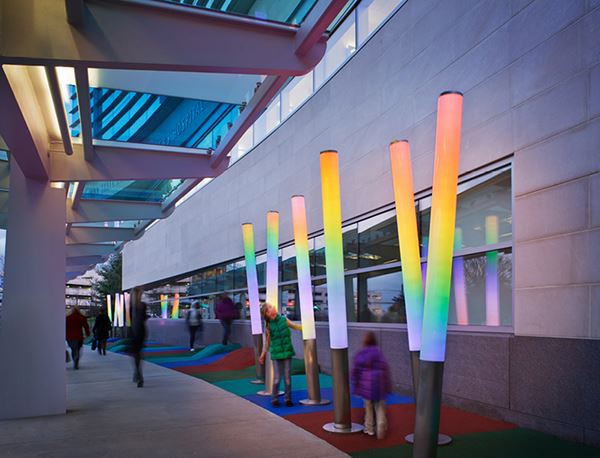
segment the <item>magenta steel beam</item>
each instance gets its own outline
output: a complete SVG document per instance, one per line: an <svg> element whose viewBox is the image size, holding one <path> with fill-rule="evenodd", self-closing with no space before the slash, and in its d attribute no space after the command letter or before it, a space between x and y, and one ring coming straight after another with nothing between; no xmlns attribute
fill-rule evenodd
<svg viewBox="0 0 600 458"><path fill-rule="evenodd" d="M318 63L324 54L320 50L321 46L326 46L326 40L323 35L333 20L346 4L346 0L329 0L318 2L308 15L297 34L294 46L294 53L301 58L306 58L310 56L311 60L319 54ZM287 82L287 76L270 76L265 79L247 106L235 122L215 151L213 163L219 165L247 130L259 117L273 98Z"/></svg>
<svg viewBox="0 0 600 458"><path fill-rule="evenodd" d="M161 204L156 202L147 202L115 200L84 199L80 201L77 209L73 209L68 200L66 207L66 219L67 223L99 222L109 221L151 220L165 218L171 213L163 212Z"/></svg>
<svg viewBox="0 0 600 458"><path fill-rule="evenodd" d="M9 149L14 152L13 156L19 167L26 177L31 178L44 180L48 179L48 166L46 156L47 152L42 150L36 143L32 135L26 119L21 110L10 84L4 69L0 68L0 133Z"/></svg>
<svg viewBox="0 0 600 458"><path fill-rule="evenodd" d="M296 36L299 29L295 26L158 1L136 0L86 0L81 22L76 29L68 23L68 11L63 0L4 0L0 26L2 30L1 62L97 68L160 70L269 75L303 75L310 71L324 55L326 47L324 42L319 42L311 53L302 57L295 53Z"/></svg>
<svg viewBox="0 0 600 458"><path fill-rule="evenodd" d="M66 115L65 106L62 99L56 68L50 66L45 68L46 74L54 109L59 127L63 145L66 155L72 155L73 151L69 129Z"/></svg>
<svg viewBox="0 0 600 458"><path fill-rule="evenodd" d="M93 138L91 120L91 112L90 93L88 69L85 67L75 67L75 74L77 93L78 105L84 156L86 161L92 161L94 156Z"/></svg>
<svg viewBox="0 0 600 458"><path fill-rule="evenodd" d="M93 227L84 227L72 226L68 234L65 239L65 244L95 243L102 242L123 241L132 240L138 237L132 228L115 228Z"/></svg>
<svg viewBox="0 0 600 458"><path fill-rule="evenodd" d="M75 187L71 200L71 207L74 211L78 206L85 187L85 183L83 182L74 182L73 184Z"/></svg>
<svg viewBox="0 0 600 458"><path fill-rule="evenodd" d="M94 146L95 154L91 161L83 160L83 145L73 144L74 152L73 156L68 156L61 152L51 153L51 169L50 180L64 182L76 181L80 182L95 181L146 180L201 178L218 176L228 165L227 161L215 167L211 164L211 156L204 154L183 153L126 146Z"/></svg>

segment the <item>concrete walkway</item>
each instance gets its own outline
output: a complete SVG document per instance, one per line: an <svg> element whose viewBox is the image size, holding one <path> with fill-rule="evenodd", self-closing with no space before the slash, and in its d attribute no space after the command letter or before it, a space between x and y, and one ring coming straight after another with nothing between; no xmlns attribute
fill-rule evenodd
<svg viewBox="0 0 600 458"><path fill-rule="evenodd" d="M243 399L201 380L151 364L144 364L145 386L140 389L132 382L132 366L130 358L110 353L102 357L85 347L79 372L68 367L68 413L62 416L44 417L0 422L0 457L40 456L67 457L178 457L197 456L206 458L215 457L254 457L267 458L281 456L288 458L344 457L348 456L317 437Z"/></svg>

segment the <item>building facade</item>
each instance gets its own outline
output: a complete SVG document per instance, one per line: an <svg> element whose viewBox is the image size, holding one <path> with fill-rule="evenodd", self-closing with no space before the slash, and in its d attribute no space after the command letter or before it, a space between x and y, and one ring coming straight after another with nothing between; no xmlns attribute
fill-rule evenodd
<svg viewBox="0 0 600 458"><path fill-rule="evenodd" d="M350 351L356 350L365 329L375 329L393 368L395 388L408 391L411 384L388 144L396 138L410 140L424 275L432 179L437 96L446 89L464 92L457 224L444 392L445 402L588 443L600 444L600 153L600 5L595 1L526 0L520 1L472 0L397 2L375 21L367 9L353 12L339 26L322 65L278 97L253 128L253 140L243 139L234 153L235 164L176 208L172 216L153 225L141 239L127 243L123 251L123 287L165 288L171 283L188 283L186 294L212 303L217 293L228 292L245 308L245 283L241 223L253 222L259 269L259 283L264 284L267 210L280 211L280 301L290 316L298 319L290 196L301 193L306 197L314 293L318 321L319 360L324 369L330 368L319 159L320 150L339 150ZM301 103L289 103L289 91L303 83L311 86ZM250 343L249 323L240 321L235 331ZM175 322L169 326L174 337L180 330Z"/></svg>

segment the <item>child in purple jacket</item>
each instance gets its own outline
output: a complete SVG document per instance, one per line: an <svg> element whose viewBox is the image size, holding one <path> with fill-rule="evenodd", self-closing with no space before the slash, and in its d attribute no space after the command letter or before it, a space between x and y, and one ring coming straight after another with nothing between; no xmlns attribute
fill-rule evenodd
<svg viewBox="0 0 600 458"><path fill-rule="evenodd" d="M354 356L352 372L352 378L353 394L364 399L365 412L364 432L372 436L375 432L375 424L378 439L382 439L385 435L387 428L387 422L385 406L385 398L391 391L389 367L377 344L376 335L372 332L366 332L363 341L363 348Z"/></svg>

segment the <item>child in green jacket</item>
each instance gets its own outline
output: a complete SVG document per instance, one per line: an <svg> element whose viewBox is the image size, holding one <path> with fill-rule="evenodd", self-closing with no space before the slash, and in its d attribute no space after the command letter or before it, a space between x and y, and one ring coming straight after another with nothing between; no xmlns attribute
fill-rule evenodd
<svg viewBox="0 0 600 458"><path fill-rule="evenodd" d="M264 364L266 354L269 350L274 368L274 374L272 388L272 406L277 407L280 405L278 399L279 390L281 375L283 373L285 388L285 402L287 407L294 406L291 397L291 359L295 354L291 339L291 335L290 328L297 330L302 330L301 326L278 314L277 311L271 304L265 303L261 308L262 315L266 322L266 327L265 332L266 338L262 353L259 359L260 363Z"/></svg>

